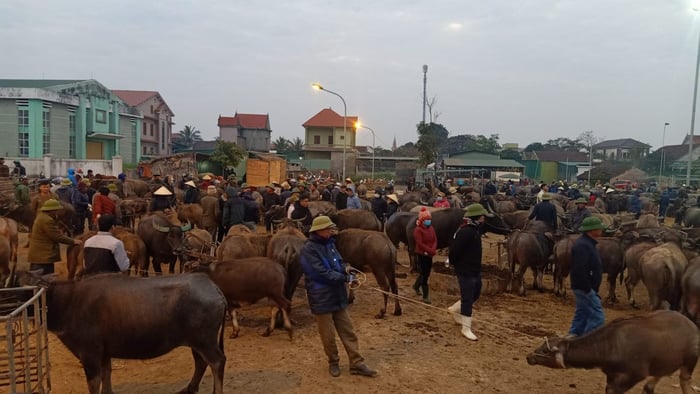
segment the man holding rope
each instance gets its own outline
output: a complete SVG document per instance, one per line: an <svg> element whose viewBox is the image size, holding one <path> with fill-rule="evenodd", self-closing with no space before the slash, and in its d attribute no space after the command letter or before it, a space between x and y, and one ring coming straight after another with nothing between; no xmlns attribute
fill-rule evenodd
<svg viewBox="0 0 700 394"><path fill-rule="evenodd" d="M347 274L342 262L342 258L336 248L332 232L335 225L328 216L317 216L313 221L309 230L309 238L305 243L300 255L301 264L304 271L308 302L316 321L324 350L328 358L330 376L340 377L339 359L335 336L336 331L341 339L350 360L350 374L372 377L378 373L371 369L364 363L364 359L359 352L358 338L354 331L352 321L347 311L348 299L346 284L352 282L352 276Z"/></svg>

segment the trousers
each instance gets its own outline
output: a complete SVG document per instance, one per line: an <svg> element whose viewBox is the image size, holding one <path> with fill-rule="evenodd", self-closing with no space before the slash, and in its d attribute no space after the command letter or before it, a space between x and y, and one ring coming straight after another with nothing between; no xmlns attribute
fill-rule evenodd
<svg viewBox="0 0 700 394"><path fill-rule="evenodd" d="M465 316L470 317L472 316L472 305L479 299L482 287L481 273L467 276L465 275L457 275L457 277L460 289L461 299L461 308L460 313Z"/></svg>
<svg viewBox="0 0 700 394"><path fill-rule="evenodd" d="M330 313L314 315L317 324L323 347L328 359L329 364L337 364L339 361L338 349L336 344L335 333L337 332L349 358L350 366L354 366L363 363L364 359L359 352L359 345L357 336L354 331L352 321L346 309L341 310Z"/></svg>
<svg viewBox="0 0 700 394"><path fill-rule="evenodd" d="M602 326L605 322L605 318L600 299L595 291L591 289L587 292L577 289L573 289L575 297L576 307L574 315L569 332L569 334L580 336Z"/></svg>
<svg viewBox="0 0 700 394"><path fill-rule="evenodd" d="M432 257L423 255L417 255L418 271L420 275L421 281L420 285L428 286L428 282L432 269Z"/></svg>

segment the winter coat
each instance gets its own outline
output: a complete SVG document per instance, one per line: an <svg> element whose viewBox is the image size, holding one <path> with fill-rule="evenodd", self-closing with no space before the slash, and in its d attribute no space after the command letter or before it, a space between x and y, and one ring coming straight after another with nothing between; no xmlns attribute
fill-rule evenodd
<svg viewBox="0 0 700 394"><path fill-rule="evenodd" d="M212 195L207 195L202 198L200 203L202 207L203 212L202 217L202 226L205 228L215 228L220 222L221 213L219 204L219 200L216 196Z"/></svg>
<svg viewBox="0 0 700 394"><path fill-rule="evenodd" d="M309 238L305 243L300 255L300 261L305 277L305 284L309 306L313 314L324 314L338 311L348 307L348 299L346 285L346 277L341 256L335 247L334 238L325 239L315 234L311 234Z"/></svg>
<svg viewBox="0 0 700 394"><path fill-rule="evenodd" d="M597 241L586 234L584 234L575 241L571 253L572 259L570 279L572 289L588 292L592 289L598 293L602 278L602 265L600 257L596 248Z"/></svg>
<svg viewBox="0 0 700 394"><path fill-rule="evenodd" d="M63 234L58 224L58 221L43 211L39 211L32 227L31 238L28 254L28 261L31 263L52 263L61 260L59 243L71 245L75 242L72 239Z"/></svg>
<svg viewBox="0 0 700 394"><path fill-rule="evenodd" d="M557 231L557 214L556 207L548 201L543 201L535 206L529 216L528 219L532 220L533 219L542 221L548 224L553 231Z"/></svg>
<svg viewBox="0 0 700 394"><path fill-rule="evenodd" d="M456 274L462 276L474 276L480 274L482 267L482 253L481 232L475 223L462 224L455 233L449 249L449 259L450 263L454 268Z"/></svg>
<svg viewBox="0 0 700 394"><path fill-rule="evenodd" d="M422 223L416 226L414 230L415 247L414 252L415 254L428 256L432 257L436 254L437 246L437 238L435 230L432 226L426 228Z"/></svg>

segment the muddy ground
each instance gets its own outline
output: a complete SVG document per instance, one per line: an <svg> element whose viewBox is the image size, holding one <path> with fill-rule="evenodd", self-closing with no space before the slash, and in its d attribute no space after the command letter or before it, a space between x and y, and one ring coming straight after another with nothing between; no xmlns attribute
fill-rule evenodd
<svg viewBox="0 0 700 394"><path fill-rule="evenodd" d="M358 393L423 392L436 393L455 392L478 393L604 393L605 377L599 370L554 370L526 364L525 355L540 344L544 335L566 334L574 309L573 298L559 299L551 293L551 276L546 277L547 292L529 291L526 298L504 293L483 296L475 306L473 327L480 340L471 342L462 337L458 327L444 309L459 297L434 290L432 296L433 306L426 306L413 295L410 286L415 278L409 273L407 278L399 279L400 293L403 297L403 316L390 315L380 320L374 318L380 304L381 294L372 289L377 285L371 275L358 291L356 303L349 308L366 362L380 373L376 378L352 377L348 372L347 358L340 343L342 375L338 378L330 377L312 316L307 308L304 289L299 288L293 302L294 338L291 342L284 331L275 331L269 338L259 336L267 323L268 309L265 302L244 308L241 314L241 337L228 340L231 328L227 327L225 346L227 362L224 380L225 392L276 393ZM164 356L146 361L114 360L113 383L115 393L173 393L185 386L194 370L189 348L179 348ZM80 362L50 333L51 380L54 393L85 393L87 388ZM644 312L631 309L627 304L624 287L616 289L620 304L605 307L606 320ZM676 376L661 381L657 387L657 393L680 393ZM212 392L212 376L207 372L199 392ZM496 247L485 247L485 262L495 262ZM645 308L647 298L644 286L637 287L637 300ZM402 249L399 253L400 263L407 264L407 253ZM20 249L20 262L26 261L27 249ZM57 270L65 275L65 263L58 263ZM698 385L700 381L696 372L692 384ZM20 244L24 243L27 234L21 234ZM631 391L641 392L641 383ZM497 240L498 236L491 236L489 244ZM438 256L435 261L444 262L444 256ZM529 273L526 277L529 285L533 279ZM399 267L400 272L408 272L407 268ZM604 283L603 296L608 293Z"/></svg>

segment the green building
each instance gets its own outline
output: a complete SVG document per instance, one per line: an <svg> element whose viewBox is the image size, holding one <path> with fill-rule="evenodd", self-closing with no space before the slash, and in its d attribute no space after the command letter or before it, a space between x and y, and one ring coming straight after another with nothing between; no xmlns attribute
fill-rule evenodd
<svg viewBox="0 0 700 394"><path fill-rule="evenodd" d="M80 160L110 160L115 156L121 156L123 162L137 164L140 159L140 135L142 128L142 115L138 110L127 105L107 88L95 80L24 80L0 79L0 140L7 142L0 145L0 156L24 158L41 158L46 154L51 154L55 157Z"/></svg>

